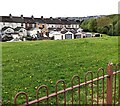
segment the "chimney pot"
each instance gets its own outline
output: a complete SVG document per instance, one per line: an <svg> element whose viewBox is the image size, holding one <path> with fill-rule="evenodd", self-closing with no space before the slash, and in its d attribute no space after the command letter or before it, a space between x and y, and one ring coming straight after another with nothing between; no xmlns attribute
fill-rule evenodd
<svg viewBox="0 0 120 106"><path fill-rule="evenodd" d="M43 16L40 17L43 19Z"/></svg>
<svg viewBox="0 0 120 106"><path fill-rule="evenodd" d="M32 14L31 18L34 20L34 16Z"/></svg>
<svg viewBox="0 0 120 106"><path fill-rule="evenodd" d="M23 18L23 15L21 15L21 18Z"/></svg>
<svg viewBox="0 0 120 106"><path fill-rule="evenodd" d="M9 14L9 17L12 18L12 14Z"/></svg>

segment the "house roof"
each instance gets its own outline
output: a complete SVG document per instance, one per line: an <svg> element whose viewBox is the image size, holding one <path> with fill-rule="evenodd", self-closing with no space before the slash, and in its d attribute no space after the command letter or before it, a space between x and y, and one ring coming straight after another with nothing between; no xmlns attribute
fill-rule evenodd
<svg viewBox="0 0 120 106"><path fill-rule="evenodd" d="M63 31L68 30L64 27L60 30Z"/></svg>
<svg viewBox="0 0 120 106"><path fill-rule="evenodd" d="M30 23L31 24L35 23L35 20L33 18L29 17L24 17L24 22L26 23Z"/></svg>
<svg viewBox="0 0 120 106"><path fill-rule="evenodd" d="M12 22L12 19L10 17L6 16L2 16L2 20L0 21L5 22Z"/></svg>
<svg viewBox="0 0 120 106"><path fill-rule="evenodd" d="M20 23L24 23L24 19L20 18L22 17L18 17L12 16L13 17L7 16L2 16L2 22L11 22Z"/></svg>
<svg viewBox="0 0 120 106"><path fill-rule="evenodd" d="M69 23L72 24L78 24L80 23L74 20L69 20Z"/></svg>
<svg viewBox="0 0 120 106"><path fill-rule="evenodd" d="M74 35L79 35L84 34L82 32L78 32Z"/></svg>
<svg viewBox="0 0 120 106"><path fill-rule="evenodd" d="M35 23L45 23L44 19L42 18L34 18Z"/></svg>
<svg viewBox="0 0 120 106"><path fill-rule="evenodd" d="M77 32L82 32L83 30L84 29L81 28L77 29Z"/></svg>
<svg viewBox="0 0 120 106"><path fill-rule="evenodd" d="M22 17L14 16L0 16L0 21L5 22L9 22L22 23L31 23L31 24L39 22L38 23L54 24L60 24L65 25L63 24L67 25L74 24L79 24L79 22L74 21L76 20L63 19L49 18L40 18L26 17L20 16Z"/></svg>
<svg viewBox="0 0 120 106"><path fill-rule="evenodd" d="M16 27L14 30L14 31L18 31L22 28L24 27ZM24 28L24 29L25 29L26 28Z"/></svg>
<svg viewBox="0 0 120 106"><path fill-rule="evenodd" d="M73 33L73 34L77 33L77 31L73 29L72 29L69 31Z"/></svg>
<svg viewBox="0 0 120 106"><path fill-rule="evenodd" d="M3 31L4 31L9 28L14 29L10 27L4 27L0 30Z"/></svg>
<svg viewBox="0 0 120 106"><path fill-rule="evenodd" d="M2 20L2 22L7 22L20 23L34 23L34 22L33 18L29 17L22 17L24 18L20 17L12 16L13 17L7 16L1 16Z"/></svg>
<svg viewBox="0 0 120 106"><path fill-rule="evenodd" d="M62 23L63 24L68 25L72 24L68 21L70 20L65 19L61 19Z"/></svg>
<svg viewBox="0 0 120 106"><path fill-rule="evenodd" d="M69 31L65 30L60 32L63 34L64 34Z"/></svg>
<svg viewBox="0 0 120 106"><path fill-rule="evenodd" d="M73 34L73 33L69 31L64 34Z"/></svg>
<svg viewBox="0 0 120 106"><path fill-rule="evenodd" d="M45 18L44 20L46 24L62 24L62 21L58 19L50 18Z"/></svg>
<svg viewBox="0 0 120 106"><path fill-rule="evenodd" d="M12 18L13 22L20 23L24 23L24 19L23 19L20 17L14 17Z"/></svg>

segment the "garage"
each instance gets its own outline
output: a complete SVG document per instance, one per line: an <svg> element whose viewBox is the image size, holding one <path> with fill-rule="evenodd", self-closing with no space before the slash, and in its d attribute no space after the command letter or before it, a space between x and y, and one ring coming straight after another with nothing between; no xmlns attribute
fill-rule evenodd
<svg viewBox="0 0 120 106"><path fill-rule="evenodd" d="M72 39L72 34L65 34L65 39Z"/></svg>
<svg viewBox="0 0 120 106"><path fill-rule="evenodd" d="M55 31L49 33L49 37L54 37L54 40L62 40L63 39L62 34L62 33Z"/></svg>
<svg viewBox="0 0 120 106"><path fill-rule="evenodd" d="M65 33L63 37L63 39L74 39L74 34L73 33L68 31L68 32Z"/></svg>

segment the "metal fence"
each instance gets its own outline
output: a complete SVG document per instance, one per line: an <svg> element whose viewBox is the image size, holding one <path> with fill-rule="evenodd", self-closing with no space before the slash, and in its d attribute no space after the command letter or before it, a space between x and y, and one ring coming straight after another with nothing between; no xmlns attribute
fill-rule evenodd
<svg viewBox="0 0 120 106"><path fill-rule="evenodd" d="M81 83L80 81L80 77L75 75L71 80L71 87L67 88L66 89L66 84L64 80L60 80L56 82L55 88L55 92L51 94L50 95L48 91L48 87L45 85L40 86L36 91L36 99L32 101L30 101L29 102L27 93L23 92L21 92L17 93L14 99L14 104L17 106L17 101L19 96L24 95L26 99L26 102L21 106L26 106L34 104L41 105L40 102L43 101L44 101L44 104L50 105L50 98L54 97L55 98L54 103L54 105L58 106L60 104L67 105L68 103L68 101L67 100L69 100L69 104L73 104L71 105L78 104L92 104L90 105L99 104L112 104L116 105L116 104L120 105L120 71L118 67L119 67L120 63L118 63L114 68L113 66L110 62L107 67L107 75L104 74L104 70L103 68L99 68L96 74L97 77L93 79L93 72L90 71L85 74L85 82ZM45 96L41 97L39 97L40 92L43 88L45 91ZM57 90L59 89L58 85L61 85L62 83L63 90ZM59 95L63 94L62 98L62 102L60 101L59 100ZM81 95L82 90L83 88L85 89L82 96ZM77 93L75 95L74 90L75 89L77 89ZM66 99L67 97L68 91L69 93L69 97L70 98ZM74 81L77 81L77 84L75 85L74 86ZM84 102L80 102L83 100L84 100ZM89 91L88 89L90 89L90 93ZM77 97L77 101L76 99Z"/></svg>

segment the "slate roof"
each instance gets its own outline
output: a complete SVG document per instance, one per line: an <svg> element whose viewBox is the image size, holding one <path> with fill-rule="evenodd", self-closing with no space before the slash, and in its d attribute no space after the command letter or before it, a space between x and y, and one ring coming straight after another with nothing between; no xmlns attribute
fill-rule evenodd
<svg viewBox="0 0 120 106"><path fill-rule="evenodd" d="M66 30L65 31L61 31L62 34L64 34L69 31Z"/></svg>
<svg viewBox="0 0 120 106"><path fill-rule="evenodd" d="M23 19L20 17L14 17L12 18L13 22L20 23L24 23L24 19Z"/></svg>
<svg viewBox="0 0 120 106"><path fill-rule="evenodd" d="M26 23L30 23L31 24L35 23L35 20L33 18L29 17L24 17L24 22Z"/></svg>
<svg viewBox="0 0 120 106"><path fill-rule="evenodd" d="M2 22L11 22L20 23L24 23L24 19L23 19L20 17L15 17L15 16L11 18L8 16L2 16Z"/></svg>
<svg viewBox="0 0 120 106"><path fill-rule="evenodd" d="M45 18L44 20L46 24L62 24L62 21L58 19L49 18Z"/></svg>
<svg viewBox="0 0 120 106"><path fill-rule="evenodd" d="M18 17L12 16L10 19L10 16L1 16L2 18L2 22L7 22L20 23L34 23L34 20L30 17L22 17L24 18L20 17Z"/></svg>
<svg viewBox="0 0 120 106"><path fill-rule="evenodd" d="M45 23L44 19L40 18L34 18L34 22L37 23Z"/></svg>
<svg viewBox="0 0 120 106"><path fill-rule="evenodd" d="M4 27L0 30L4 31L9 28L14 29L10 27Z"/></svg>
<svg viewBox="0 0 120 106"><path fill-rule="evenodd" d="M7 16L2 16L2 22L12 22L12 19Z"/></svg>
<svg viewBox="0 0 120 106"><path fill-rule="evenodd" d="M18 31L22 28L24 27L16 27L14 30L14 31ZM24 29L25 29L26 28L24 28Z"/></svg>
<svg viewBox="0 0 120 106"><path fill-rule="evenodd" d="M73 33L73 34L77 33L77 31L73 29L69 31Z"/></svg>
<svg viewBox="0 0 120 106"><path fill-rule="evenodd" d="M70 20L65 19L61 19L63 25L66 24L64 25L69 25L72 24L68 21Z"/></svg>
<svg viewBox="0 0 120 106"><path fill-rule="evenodd" d="M21 23L31 23L29 24L38 23L36 22L40 23L53 24L69 25L72 24L79 24L79 22L77 22L74 20L63 19L49 18L36 18L28 17L24 17L10 16L12 17L8 16L0 16L0 21L5 22Z"/></svg>
<svg viewBox="0 0 120 106"><path fill-rule="evenodd" d="M80 23L74 20L69 20L69 23L72 24L78 24Z"/></svg>

